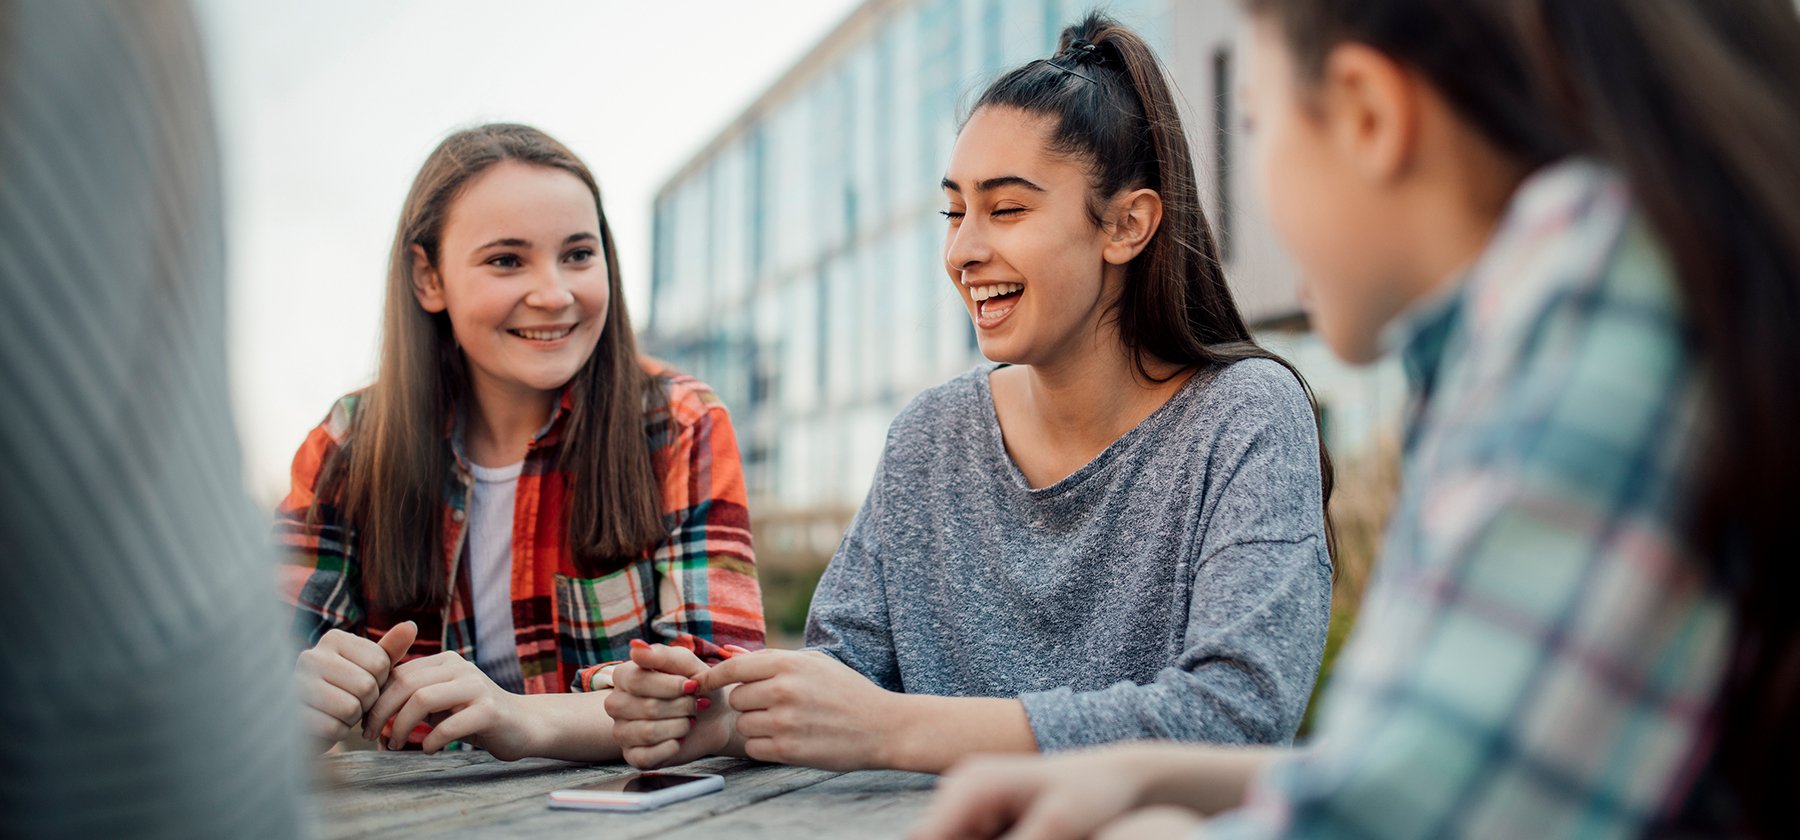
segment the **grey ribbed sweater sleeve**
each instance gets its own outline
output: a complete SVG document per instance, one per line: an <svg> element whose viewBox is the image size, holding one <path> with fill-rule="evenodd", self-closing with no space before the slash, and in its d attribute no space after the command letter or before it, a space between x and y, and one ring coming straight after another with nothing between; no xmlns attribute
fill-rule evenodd
<svg viewBox="0 0 1800 840"><path fill-rule="evenodd" d="M292 655L283 646L270 554L257 513L243 495L241 465L227 398L220 201L213 127L194 26L186 7L170 2L0 1L0 396L0 677L0 727L8 741L0 753L0 834L30 837L286 837L310 833L297 709L291 694Z"/></svg>
<svg viewBox="0 0 1800 840"><path fill-rule="evenodd" d="M874 524L882 519L884 482L878 477L816 588L809 613L805 637L806 647L824 652L851 667L889 691L905 691L895 649L888 606L882 593L882 561L880 549L869 544L880 536ZM885 457L877 475L887 469Z"/></svg>

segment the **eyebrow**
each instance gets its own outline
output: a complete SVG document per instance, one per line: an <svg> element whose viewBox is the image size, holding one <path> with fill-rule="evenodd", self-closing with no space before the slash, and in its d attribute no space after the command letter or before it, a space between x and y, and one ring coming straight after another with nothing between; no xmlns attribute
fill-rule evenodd
<svg viewBox="0 0 1800 840"><path fill-rule="evenodd" d="M976 183L975 188L976 192L987 192L1009 186L1022 187L1037 192L1046 192L1044 188L1025 178L1019 176L1008 175L983 180ZM961 187L955 182L946 177L941 180L941 185L944 189L962 193Z"/></svg>
<svg viewBox="0 0 1800 840"><path fill-rule="evenodd" d="M473 250L479 251L494 247L508 247L521 248L530 247L531 243L527 240L516 238L500 238L484 244ZM590 232L579 232L570 235L562 242L564 246L584 241L598 241L598 236Z"/></svg>

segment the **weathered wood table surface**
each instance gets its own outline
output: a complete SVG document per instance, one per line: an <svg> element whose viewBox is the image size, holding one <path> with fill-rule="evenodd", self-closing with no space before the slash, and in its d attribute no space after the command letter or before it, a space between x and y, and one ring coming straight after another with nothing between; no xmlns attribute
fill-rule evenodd
<svg viewBox="0 0 1800 840"><path fill-rule="evenodd" d="M479 751L426 755L415 752L353 751L323 757L320 803L322 833L328 837L593 837L620 840L651 837L726 840L733 838L879 838L904 836L923 813L936 776L895 771L832 772L723 758L704 759L672 770L723 774L725 790L642 813L608 813L548 809L547 793L634 771L624 764L587 765L540 759L505 763Z"/></svg>

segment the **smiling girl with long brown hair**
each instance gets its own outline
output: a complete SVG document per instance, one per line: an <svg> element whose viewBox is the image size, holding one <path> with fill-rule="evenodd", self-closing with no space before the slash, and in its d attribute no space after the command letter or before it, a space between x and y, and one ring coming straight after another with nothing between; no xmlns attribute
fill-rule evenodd
<svg viewBox="0 0 1800 840"><path fill-rule="evenodd" d="M602 665L626 657L630 640L675 643L712 662L724 657L720 645L760 647L764 629L735 437L725 409L706 385L638 355L625 308L614 243L592 174L572 153L540 130L496 123L456 132L429 155L407 198L391 255L379 373L372 387L342 398L300 449L276 530L287 551L285 593L297 608L296 631L308 645L299 662L308 724L323 742L336 742L356 728L397 748L411 739L431 751L462 740L507 759L530 755L599 760L620 755L599 697L564 694L605 688Z"/></svg>

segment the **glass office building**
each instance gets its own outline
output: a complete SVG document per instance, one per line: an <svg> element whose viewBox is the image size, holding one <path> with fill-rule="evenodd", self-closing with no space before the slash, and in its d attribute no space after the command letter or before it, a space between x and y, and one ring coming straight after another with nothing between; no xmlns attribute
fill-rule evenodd
<svg viewBox="0 0 1800 840"><path fill-rule="evenodd" d="M1059 32L1091 6L1069 0L868 0L674 175L659 192L655 203L651 311L644 338L645 349L712 384L730 406L738 430L754 510L760 519L818 523L818 544L829 548L870 484L890 419L916 394L981 362L967 313L943 266L942 176L966 102L1004 69L1049 54ZM1333 448L1354 448L1386 426L1402 388L1394 372L1352 373L1335 364L1303 327L1293 269L1255 218L1248 175L1238 164L1233 73L1238 20L1232 3L1131 0L1107 4L1107 11L1145 35L1167 62L1176 81L1209 209L1222 236L1238 301L1268 343L1303 366L1326 407Z"/></svg>

